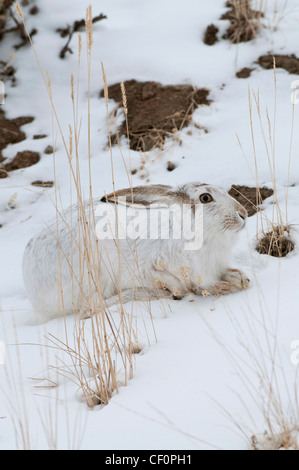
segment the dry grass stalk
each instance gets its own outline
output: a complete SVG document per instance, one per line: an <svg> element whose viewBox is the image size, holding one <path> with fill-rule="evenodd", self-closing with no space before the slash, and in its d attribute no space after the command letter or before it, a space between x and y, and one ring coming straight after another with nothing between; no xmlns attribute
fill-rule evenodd
<svg viewBox="0 0 299 470"><path fill-rule="evenodd" d="M121 81L120 84L122 96L122 102L125 115L127 116L128 113L127 100L125 88L125 85L123 81Z"/></svg>
<svg viewBox="0 0 299 470"><path fill-rule="evenodd" d="M288 9L289 4L289 0L285 0L281 5L278 5L278 0L270 1L270 2L266 1L265 13L269 11L268 18L269 16L269 23L268 27L271 31L275 32L279 27L281 23L287 16L292 15L298 12L298 8Z"/></svg>
<svg viewBox="0 0 299 470"><path fill-rule="evenodd" d="M93 25L92 11L92 7L93 6L89 5L86 10L86 34L87 48L89 53L91 53L91 51L93 43L93 30L92 23Z"/></svg>
<svg viewBox="0 0 299 470"><path fill-rule="evenodd" d="M18 2L17 2L14 4L18 15L21 21L24 23L24 17L20 6Z"/></svg>

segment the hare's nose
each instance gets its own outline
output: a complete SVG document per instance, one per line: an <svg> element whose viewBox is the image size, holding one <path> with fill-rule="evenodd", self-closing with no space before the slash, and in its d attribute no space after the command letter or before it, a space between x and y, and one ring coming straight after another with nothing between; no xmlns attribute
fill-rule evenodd
<svg viewBox="0 0 299 470"><path fill-rule="evenodd" d="M248 216L247 210L243 207L240 204L237 208L237 212L240 218L245 222L245 220Z"/></svg>
<svg viewBox="0 0 299 470"><path fill-rule="evenodd" d="M248 216L248 213L246 209L239 203L235 202L235 210L243 221L245 222L245 220Z"/></svg>

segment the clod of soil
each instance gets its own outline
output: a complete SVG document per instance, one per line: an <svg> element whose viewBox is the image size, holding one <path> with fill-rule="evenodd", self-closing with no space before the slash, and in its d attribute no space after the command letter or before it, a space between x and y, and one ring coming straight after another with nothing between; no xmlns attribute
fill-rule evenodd
<svg viewBox="0 0 299 470"><path fill-rule="evenodd" d="M8 63L3 61L0 61L0 80L5 82L10 81L12 86L15 86L16 82L16 79L15 75L16 71L15 68Z"/></svg>
<svg viewBox="0 0 299 470"><path fill-rule="evenodd" d="M265 234L257 243L256 250L261 254L266 254L275 257L279 258L284 257L288 254L294 250L294 243L290 239L289 235L289 231L287 228L281 229L281 227L275 227L272 231Z"/></svg>
<svg viewBox="0 0 299 470"><path fill-rule="evenodd" d="M201 105L208 105L212 102L208 99L209 91L206 89L196 89L190 85L171 85L165 86L155 82L138 82L134 80L124 82L125 88L128 112L129 144L131 149L141 151L149 151L157 147L162 148L165 139L189 124L189 118L197 107ZM121 107L123 104L123 99L120 84L118 83L108 87L108 92L109 98L114 99ZM126 120L124 120L118 130L118 135L112 135L112 143L115 144L118 140L118 136L127 136ZM104 97L104 90L101 90L100 97Z"/></svg>
<svg viewBox="0 0 299 470"><path fill-rule="evenodd" d="M262 203L265 199L273 195L273 190L265 187L261 188L249 187L243 186L233 185L228 192L231 196L237 200L240 204L244 206L247 211L249 216L252 216L258 212L258 208Z"/></svg>
<svg viewBox="0 0 299 470"><path fill-rule="evenodd" d="M40 181L42 180L38 180L31 183L32 186L46 188L50 188L54 186L54 182L50 181L46 182Z"/></svg>
<svg viewBox="0 0 299 470"><path fill-rule="evenodd" d="M268 54L270 55L266 55L259 57L258 62L258 64L262 67L266 69L273 69L273 57L275 57L275 60L276 68L282 68L289 72L291 74L298 74L299 76L299 58L298 58L294 55L276 55L272 54L272 55Z"/></svg>
<svg viewBox="0 0 299 470"><path fill-rule="evenodd" d="M44 151L44 153L48 155L53 154L54 150L52 146L48 145Z"/></svg>
<svg viewBox="0 0 299 470"><path fill-rule="evenodd" d="M170 161L168 161L167 164L167 171L172 172L176 167L176 165Z"/></svg>
<svg viewBox="0 0 299 470"><path fill-rule="evenodd" d="M5 118L4 112L0 108L0 161L1 163L4 159L2 155L2 150L6 148L10 144L18 143L26 139L26 134L20 129L23 125L33 122L34 118L29 116L25 117L21 117L14 119L9 120Z"/></svg>
<svg viewBox="0 0 299 470"><path fill-rule="evenodd" d="M205 32L204 38L203 42L207 45L211 46L215 44L218 40L217 33L218 35L219 29L219 28L212 24L208 26Z"/></svg>
<svg viewBox="0 0 299 470"><path fill-rule="evenodd" d="M31 15L35 15L39 13L39 8L37 6L33 6L29 11L30 16Z"/></svg>
<svg viewBox="0 0 299 470"><path fill-rule="evenodd" d="M43 139L47 137L47 135L43 134L37 134L33 136L33 139L36 140Z"/></svg>
<svg viewBox="0 0 299 470"><path fill-rule="evenodd" d="M237 77L241 79L246 79L250 77L251 73L254 69L245 67L245 68L240 69L236 74Z"/></svg>
<svg viewBox="0 0 299 470"><path fill-rule="evenodd" d="M7 177L9 172L20 169L29 167L37 163L40 159L40 154L36 152L28 151L24 151L22 152L18 152L15 158L10 162L4 165L0 168L0 178L5 178Z"/></svg>
<svg viewBox="0 0 299 470"><path fill-rule="evenodd" d="M236 0L232 1L227 1L226 6L231 9L220 18L223 20L229 20L230 24L223 38L225 39L229 39L232 43L237 44L241 42L247 42L255 39L260 27L260 20L265 15L260 11L252 10L250 0Z"/></svg>

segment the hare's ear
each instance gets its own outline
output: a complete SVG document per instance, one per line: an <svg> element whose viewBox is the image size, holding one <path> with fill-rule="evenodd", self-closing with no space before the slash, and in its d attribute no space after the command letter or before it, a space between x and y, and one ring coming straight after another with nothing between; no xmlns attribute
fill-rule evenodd
<svg viewBox="0 0 299 470"><path fill-rule="evenodd" d="M171 204L174 202L172 197L174 193L171 186L163 185L150 185L148 186L140 186L131 188L123 189L117 191L104 196L101 200L102 202L115 203L119 203L129 205L135 204L138 205L148 206L155 203Z"/></svg>

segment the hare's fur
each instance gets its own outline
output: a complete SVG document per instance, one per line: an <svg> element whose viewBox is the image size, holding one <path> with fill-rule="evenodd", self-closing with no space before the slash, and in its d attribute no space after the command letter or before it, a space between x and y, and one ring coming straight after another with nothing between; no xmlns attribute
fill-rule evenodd
<svg viewBox="0 0 299 470"><path fill-rule="evenodd" d="M245 209L225 191L215 186L197 183L191 183L176 188L171 186L157 185L125 189L98 199L84 203L85 219L91 225L98 222L96 208L109 205L110 209L116 210L119 198L126 197L127 205L148 207L152 204L180 205L187 204L201 204L200 197L204 194L210 194L213 201L203 204L203 245L200 249L189 251L184 248L186 239L151 239L121 240L117 243L113 240L98 240L92 228L86 236L86 228L82 228L82 206L72 206L51 223L39 234L30 240L26 248L23 260L23 276L29 298L38 314L43 315L45 320L55 317L62 313L66 314L90 308L90 298L103 299L103 305L107 307L120 301L124 303L131 300L150 300L166 297L180 298L191 291L199 295L220 295L236 292L248 287L249 281L241 271L228 268L237 233L244 227L247 214ZM88 237L88 251L83 245Z"/></svg>

